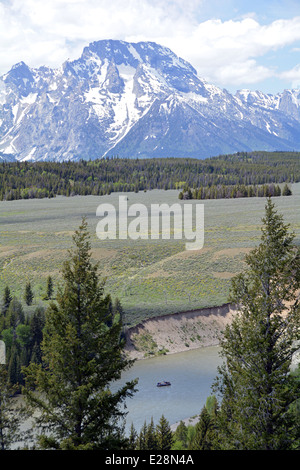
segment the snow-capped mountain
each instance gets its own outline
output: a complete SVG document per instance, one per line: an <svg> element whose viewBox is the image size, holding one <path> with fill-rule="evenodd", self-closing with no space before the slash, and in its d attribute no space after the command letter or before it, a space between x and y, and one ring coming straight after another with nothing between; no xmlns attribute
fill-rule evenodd
<svg viewBox="0 0 300 470"><path fill-rule="evenodd" d="M104 40L91 43L77 60L67 61L58 69L43 67L34 70L21 61L0 78L0 159L35 160L76 160L81 158L92 159L115 155L122 157L187 157L204 158L209 156L240 151L263 150L300 150L300 90L286 90L276 96L241 89L234 95L211 84L200 78L192 65L175 55L171 50L151 42L130 43L113 40Z"/></svg>

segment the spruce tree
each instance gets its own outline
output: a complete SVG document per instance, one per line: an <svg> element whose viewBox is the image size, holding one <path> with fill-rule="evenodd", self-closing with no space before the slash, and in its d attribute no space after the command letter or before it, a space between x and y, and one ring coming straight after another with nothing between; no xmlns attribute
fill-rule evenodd
<svg viewBox="0 0 300 470"><path fill-rule="evenodd" d="M147 425L146 421L144 421L144 423L140 430L137 440L136 445L136 450L147 450L146 443Z"/></svg>
<svg viewBox="0 0 300 470"><path fill-rule="evenodd" d="M170 427L169 423L166 418L162 415L156 427L156 431L157 449L166 451L171 449L174 441L173 434Z"/></svg>
<svg viewBox="0 0 300 470"><path fill-rule="evenodd" d="M74 247L69 253L69 258L62 267L63 286L56 296L56 302L51 302L46 312L46 320L42 344L42 358L44 367L38 364L31 364L25 369L26 385L24 392L28 400L40 412L37 421L43 437L40 441L41 448L64 449L85 449L100 450L119 449L126 446L127 440L124 436L123 424L126 414L123 408L124 401L134 393L136 381L127 382L117 390L110 389L112 383L121 378L121 373L133 364L123 353L124 343L120 340L121 323L115 320L108 326L111 321L110 297L104 293L104 282L100 281L98 274L99 267L91 262L90 239L85 219L73 237ZM31 393L32 386L40 393Z"/></svg>
<svg viewBox="0 0 300 470"><path fill-rule="evenodd" d="M157 449L157 442L155 428L154 422L152 416L150 423L147 427L147 429L145 439L145 446L146 450L153 450Z"/></svg>
<svg viewBox="0 0 300 470"><path fill-rule="evenodd" d="M13 384L17 386L20 384L21 380L21 373L20 356L18 348L15 340L13 340L13 344L11 349L9 361L8 366L8 378L11 384Z"/></svg>
<svg viewBox="0 0 300 470"><path fill-rule="evenodd" d="M188 430L186 424L181 420L174 433L174 438L175 442L180 443L181 443L182 447L180 448L186 448L187 444L187 436Z"/></svg>
<svg viewBox="0 0 300 470"><path fill-rule="evenodd" d="M30 332L31 342L30 346L31 354L31 361L38 363L42 363L42 358L41 345L43 337L43 330L45 323L45 313L43 308L37 307L34 312L30 320Z"/></svg>
<svg viewBox="0 0 300 470"><path fill-rule="evenodd" d="M222 356L225 360L214 385L215 390L221 393L222 401L218 417L218 437L222 449L261 450L285 450L294 448L299 437L299 423L293 422L293 417L289 410L291 405L299 395L299 389L290 374L290 369L292 357L297 347L295 341L299 336L300 316L298 294L300 286L300 262L299 249L293 245L294 234L290 232L289 226L284 224L283 217L276 212L275 207L269 198L265 207L265 215L262 228L261 243L246 258L248 269L233 279L230 300L238 306L238 312L231 325L227 326L220 343Z"/></svg>
<svg viewBox="0 0 300 470"><path fill-rule="evenodd" d="M25 301L28 306L30 306L32 304L33 300L33 294L30 281L29 283L28 281L25 288L24 299Z"/></svg>
<svg viewBox="0 0 300 470"><path fill-rule="evenodd" d="M284 186L283 190L282 191L282 195L284 196L288 196L292 195L292 191L291 190L287 184L287 182Z"/></svg>
<svg viewBox="0 0 300 470"><path fill-rule="evenodd" d="M212 437L213 423L212 418L207 409L205 405L200 414L199 420L195 426L195 434L192 442L190 448L192 450L212 450Z"/></svg>
<svg viewBox="0 0 300 470"><path fill-rule="evenodd" d="M131 423L129 438L129 442L128 447L129 450L135 450L137 445L137 443L138 435L133 423Z"/></svg>
<svg viewBox="0 0 300 470"><path fill-rule="evenodd" d="M3 305L2 312L4 316L5 316L8 309L11 301L12 301L12 297L11 295L10 288L7 286L6 286L4 291L3 300Z"/></svg>
<svg viewBox="0 0 300 470"><path fill-rule="evenodd" d="M47 281L47 282L46 299L48 300L52 299L53 291L54 290L53 287L53 281L51 276L48 276Z"/></svg>

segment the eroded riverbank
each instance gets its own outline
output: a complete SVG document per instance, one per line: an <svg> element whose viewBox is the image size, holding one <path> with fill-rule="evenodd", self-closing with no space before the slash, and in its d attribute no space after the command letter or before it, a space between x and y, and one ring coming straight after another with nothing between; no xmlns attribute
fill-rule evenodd
<svg viewBox="0 0 300 470"><path fill-rule="evenodd" d="M218 345L220 336L226 325L230 324L237 310L235 306L228 303L218 307L211 307L161 316L148 319L127 331L126 351L131 358L137 359L141 359L162 354L169 354L182 352L203 347L214 346Z"/></svg>

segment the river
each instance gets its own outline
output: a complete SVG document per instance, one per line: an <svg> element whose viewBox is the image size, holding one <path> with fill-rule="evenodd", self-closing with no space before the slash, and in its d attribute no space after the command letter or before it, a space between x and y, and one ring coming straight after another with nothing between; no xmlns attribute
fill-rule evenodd
<svg viewBox="0 0 300 470"><path fill-rule="evenodd" d="M220 347L212 346L179 353L162 356L136 361L130 369L122 374L122 378L110 387L113 392L122 384L138 377L137 391L132 398L127 399L126 434L129 433L132 422L137 432L139 432L145 421L149 424L152 416L156 425L163 414L171 425L185 419L199 414L206 401L207 397L212 394L211 387L213 381L217 374L217 367L223 362L219 355ZM171 381L171 386L158 388L156 383L164 380ZM31 426L30 421L23 423L22 430L26 430ZM17 397L16 402L22 402L22 397ZM12 447L17 448L23 443L18 443Z"/></svg>
<svg viewBox="0 0 300 470"><path fill-rule="evenodd" d="M207 397L212 394L211 385L217 374L217 367L223 362L219 355L220 348L215 346L196 349L189 351L136 361L131 369L122 374L121 383L125 382L134 378L138 378L137 392L126 402L128 414L126 418L126 432L130 429L132 421L138 433L145 421L149 424L152 416L156 425L163 414L171 425L179 421L199 414L206 401ZM164 380L171 381L171 386L166 387L156 387L157 382Z"/></svg>

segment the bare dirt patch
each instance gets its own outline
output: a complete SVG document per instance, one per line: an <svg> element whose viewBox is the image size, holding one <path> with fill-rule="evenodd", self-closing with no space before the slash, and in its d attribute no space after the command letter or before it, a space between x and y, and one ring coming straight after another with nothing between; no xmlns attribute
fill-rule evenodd
<svg viewBox="0 0 300 470"><path fill-rule="evenodd" d="M229 248L223 250L217 251L214 253L213 258L214 260L218 259L223 256L228 257L233 257L238 255L242 253L248 254L253 248Z"/></svg>
<svg viewBox="0 0 300 470"><path fill-rule="evenodd" d="M109 259L115 258L118 254L118 252L117 250L102 248L94 248L91 250L92 256L92 258L96 260Z"/></svg>
<svg viewBox="0 0 300 470"><path fill-rule="evenodd" d="M209 346L218 345L220 336L226 325L230 324L236 312L236 308L230 304L226 304L219 307L213 307L161 316L149 319L134 327L129 329L127 333L126 351L131 358L139 359L143 359L150 356L162 354L169 354L186 351L192 349Z"/></svg>

